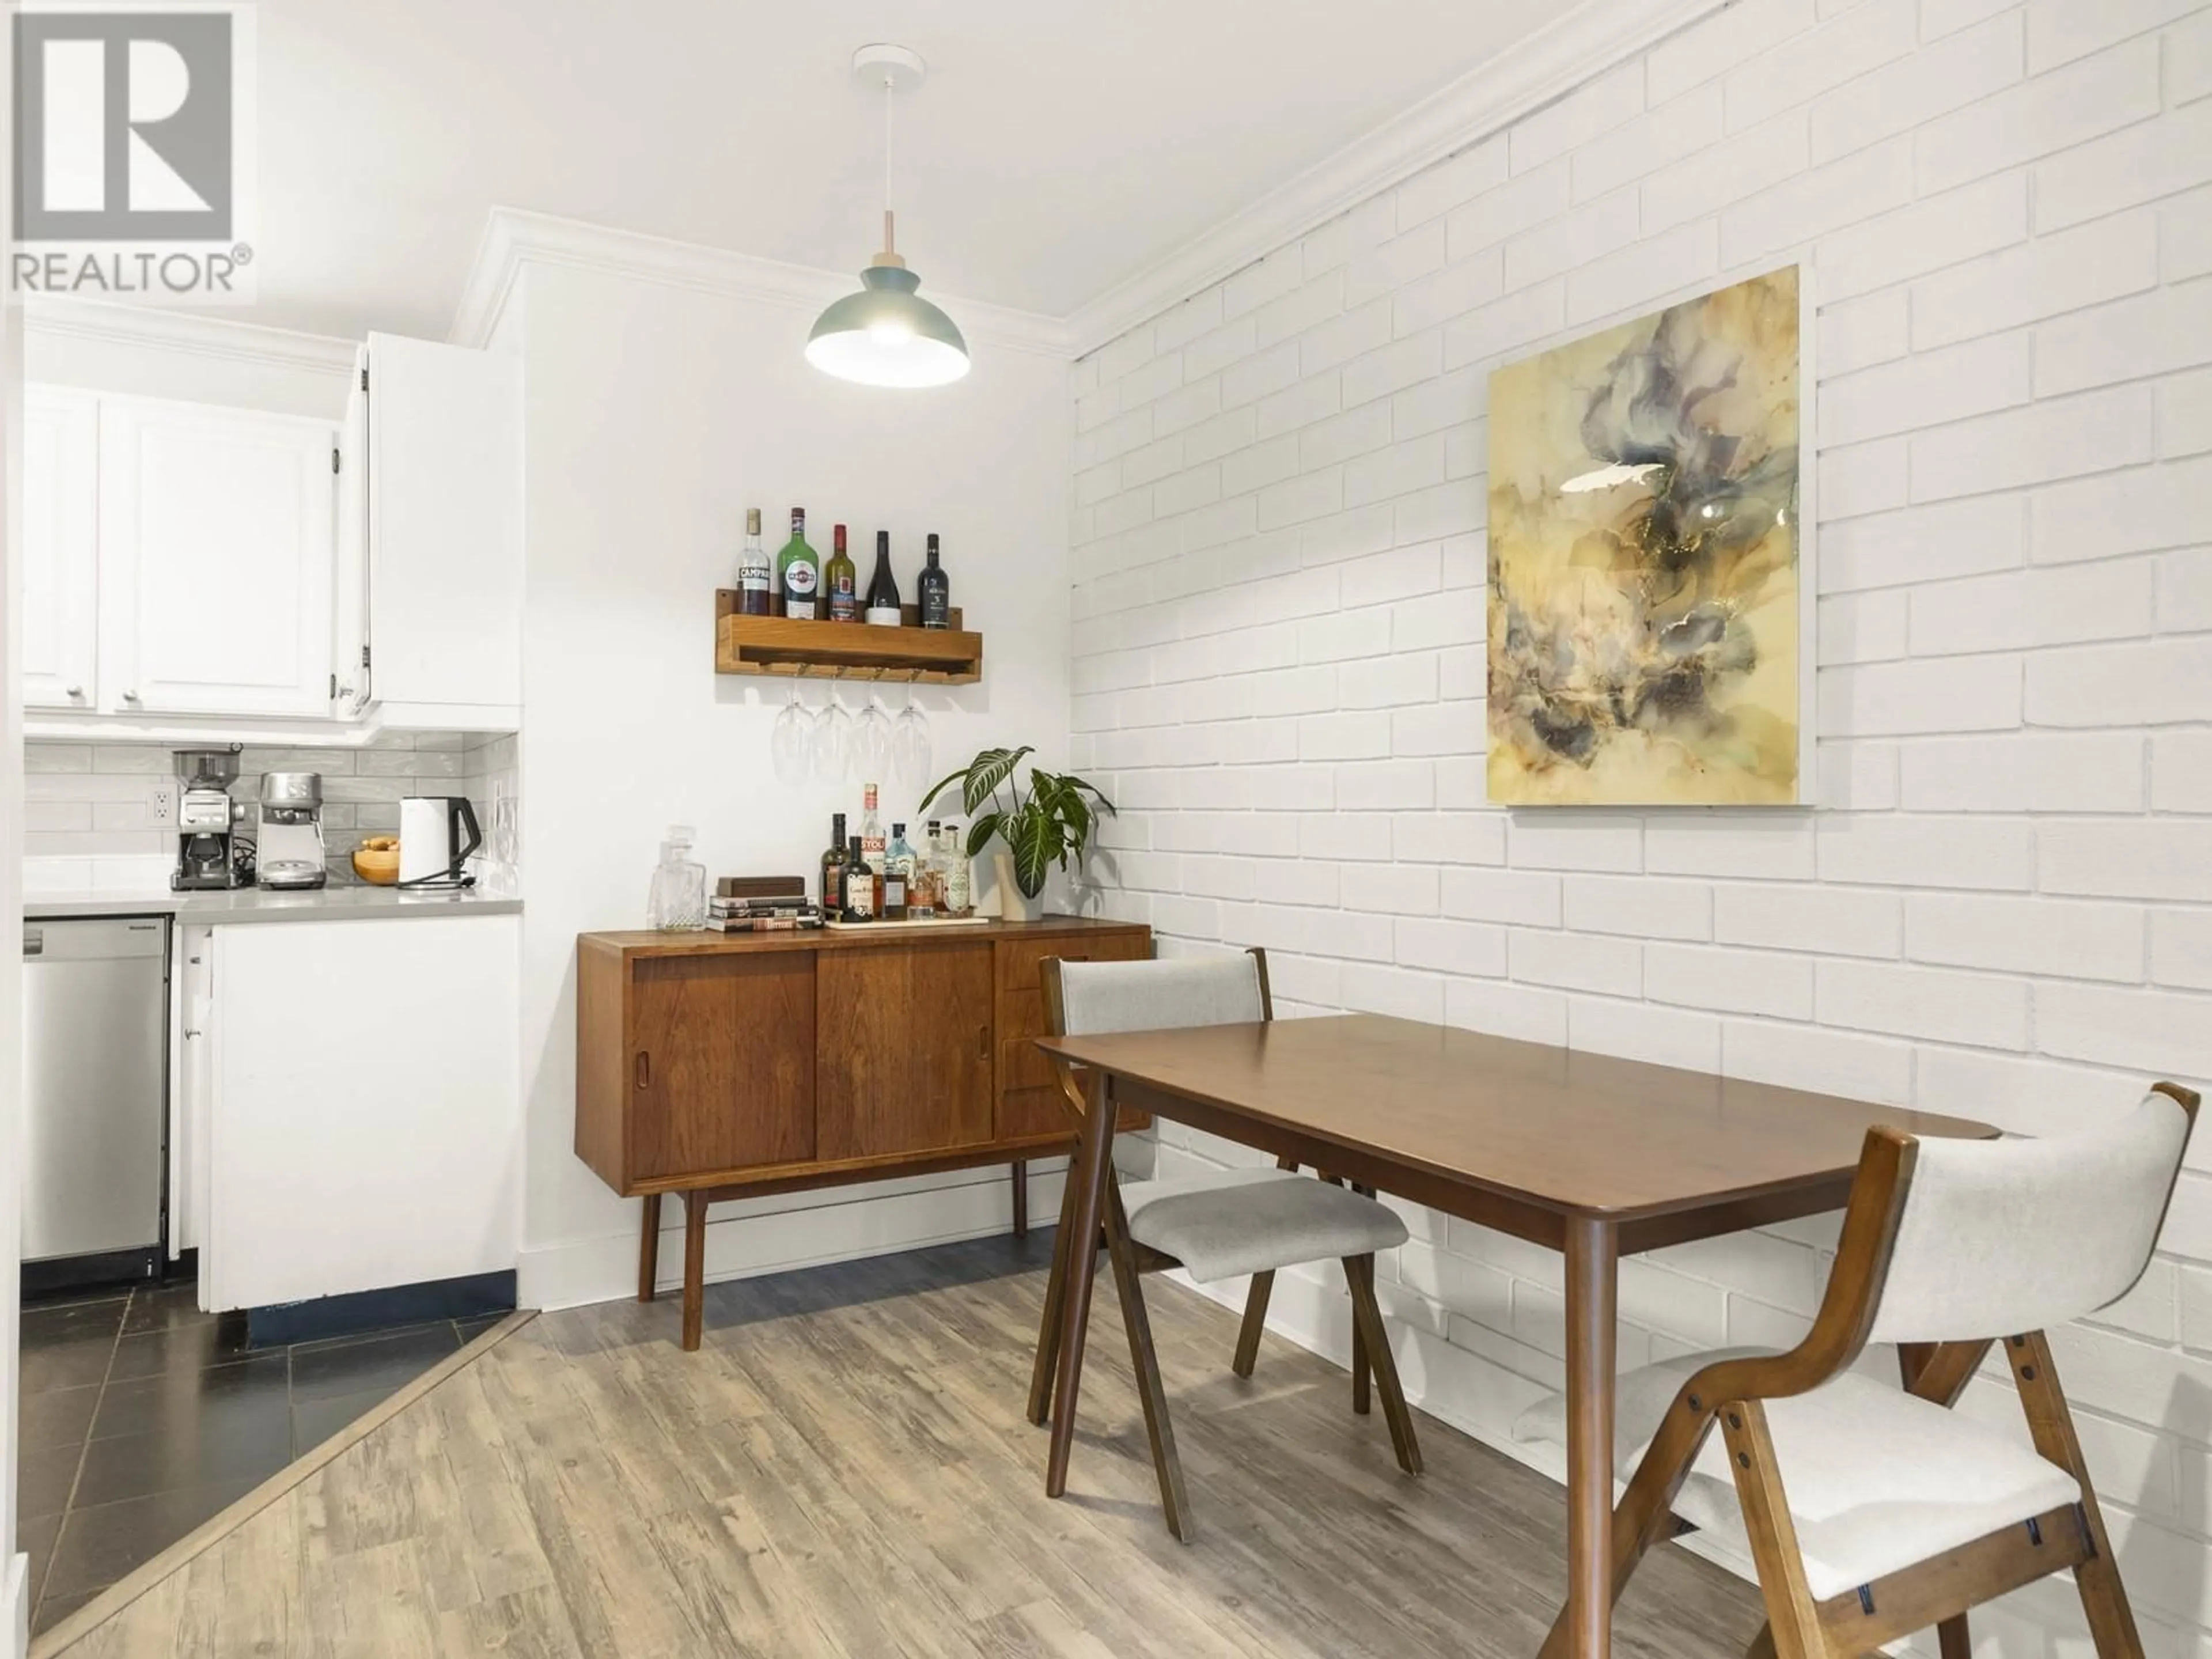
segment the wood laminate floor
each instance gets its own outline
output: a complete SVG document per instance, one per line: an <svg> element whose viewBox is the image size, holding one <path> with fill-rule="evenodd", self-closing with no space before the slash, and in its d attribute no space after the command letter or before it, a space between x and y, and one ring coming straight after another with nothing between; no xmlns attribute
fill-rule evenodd
<svg viewBox="0 0 2212 1659"><path fill-rule="evenodd" d="M1429 1473L1413 1480L1396 1471L1382 1419L1352 1415L1345 1372L1272 1337L1250 1383L1230 1375L1237 1322L1223 1309L1156 1279L1146 1288L1200 1530L1188 1548L1164 1533L1110 1279L1096 1310L1069 1496L1042 1496L1043 1435L1022 1417L1049 1237L993 1240L708 1288L706 1346L680 1353L674 1304L610 1304L538 1318L69 1649L72 1659L342 1659L500 1654L512 1659L690 1659L690 1656L1069 1656L1073 1659L1263 1656L1267 1659L1525 1659L1540 1644L1563 1589L1564 1504L1557 1487L1425 1415L1419 1421ZM1645 1564L1623 1606L1615 1652L1663 1659L1741 1654L1760 1622L1747 1586L1670 1547Z"/></svg>

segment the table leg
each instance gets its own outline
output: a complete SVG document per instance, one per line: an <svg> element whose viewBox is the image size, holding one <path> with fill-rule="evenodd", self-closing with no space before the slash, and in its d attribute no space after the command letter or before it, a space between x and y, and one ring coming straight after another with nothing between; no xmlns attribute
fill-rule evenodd
<svg viewBox="0 0 2212 1659"><path fill-rule="evenodd" d="M701 1345L703 1321L703 1267L707 1218L709 1206L708 1194L703 1189L690 1189L684 1193L685 1210L684 1272L682 1296L682 1349L695 1352Z"/></svg>
<svg viewBox="0 0 2212 1659"><path fill-rule="evenodd" d="M1609 1659L1612 1621L1612 1541L1618 1251L1618 1234L1611 1223L1576 1217L1568 1222L1565 1254L1566 1372L1568 1399L1568 1624L1572 1659Z"/></svg>
<svg viewBox="0 0 2212 1659"><path fill-rule="evenodd" d="M1052 1419L1046 1488L1048 1497L1063 1495L1073 1435L1082 1361L1107 1187L1110 1175L1115 1112L1107 1098L1104 1076L1094 1071L1089 1075L1086 1109L1076 1156L1067 1177L1073 1185L1073 1199L1066 1213L1070 1244L1066 1262L1061 1338Z"/></svg>

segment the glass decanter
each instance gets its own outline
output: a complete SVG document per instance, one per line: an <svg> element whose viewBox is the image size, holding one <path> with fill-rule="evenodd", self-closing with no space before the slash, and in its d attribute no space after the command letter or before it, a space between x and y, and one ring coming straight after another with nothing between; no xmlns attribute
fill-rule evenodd
<svg viewBox="0 0 2212 1659"><path fill-rule="evenodd" d="M649 890L647 926L656 931L693 931L704 929L707 922L707 881L705 866L690 857L696 839L693 827L672 825L660 848L660 862L653 872Z"/></svg>

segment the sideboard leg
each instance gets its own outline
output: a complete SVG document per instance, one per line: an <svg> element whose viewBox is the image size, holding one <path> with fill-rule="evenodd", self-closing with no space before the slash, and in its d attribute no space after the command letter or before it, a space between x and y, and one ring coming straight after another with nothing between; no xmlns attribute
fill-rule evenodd
<svg viewBox="0 0 2212 1659"><path fill-rule="evenodd" d="M661 1214L661 1194L650 1192L643 1196L640 1251L638 1299L642 1304L654 1301L656 1288L659 1230Z"/></svg>
<svg viewBox="0 0 2212 1659"><path fill-rule="evenodd" d="M692 1189L685 1192L685 1242L681 1346L686 1352L696 1351L701 1345L703 1321L703 1276L705 1238L709 1196L705 1189Z"/></svg>
<svg viewBox="0 0 2212 1659"><path fill-rule="evenodd" d="M1029 1184L1026 1162L1016 1161L1011 1166L1012 1189L1012 1234L1017 1239L1026 1238L1029 1231L1028 1216Z"/></svg>

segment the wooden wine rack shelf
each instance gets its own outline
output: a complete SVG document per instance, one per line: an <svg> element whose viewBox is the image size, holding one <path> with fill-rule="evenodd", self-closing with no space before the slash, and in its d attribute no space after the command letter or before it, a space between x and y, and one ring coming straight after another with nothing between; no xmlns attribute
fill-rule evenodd
<svg viewBox="0 0 2212 1659"><path fill-rule="evenodd" d="M902 625L897 628L740 614L735 589L717 590L716 672L725 674L963 684L980 682L982 670L982 636L963 629L963 613L957 607L949 611L950 629L921 629L914 605L902 606Z"/></svg>

